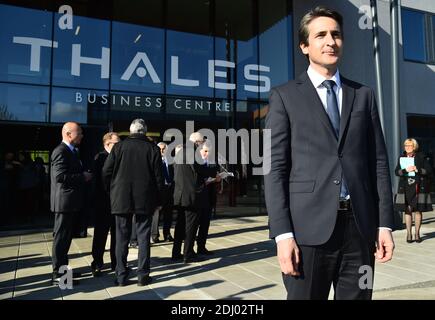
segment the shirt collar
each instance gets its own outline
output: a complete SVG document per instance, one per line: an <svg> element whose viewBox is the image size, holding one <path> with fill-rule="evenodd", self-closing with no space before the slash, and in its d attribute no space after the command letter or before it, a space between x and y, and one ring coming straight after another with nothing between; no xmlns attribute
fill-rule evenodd
<svg viewBox="0 0 435 320"><path fill-rule="evenodd" d="M70 149L73 153L76 148L68 142L64 140L62 142L67 145L69 149Z"/></svg>
<svg viewBox="0 0 435 320"><path fill-rule="evenodd" d="M330 79L327 79L323 76L321 75L310 66L309 65L307 72L308 75L311 81L316 89L322 86L322 83L326 80L332 80L336 83L337 87L337 88L341 88L341 81L340 76L338 68L336 72Z"/></svg>

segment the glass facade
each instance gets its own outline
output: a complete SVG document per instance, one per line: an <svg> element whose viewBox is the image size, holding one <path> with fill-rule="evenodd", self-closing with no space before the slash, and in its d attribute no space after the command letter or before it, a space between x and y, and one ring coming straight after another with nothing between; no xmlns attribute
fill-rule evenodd
<svg viewBox="0 0 435 320"><path fill-rule="evenodd" d="M184 133L186 120L195 120L195 129L208 128L216 133L218 129L236 129L259 130L263 127L267 101L270 88L293 78L292 35L292 19L291 0L279 0L269 2L262 0L211 0L207 1L187 0L158 0L56 1L0 1L0 123L10 126L56 128L66 121L76 121L84 126L85 136L81 154L91 159L100 145L101 134L108 130L127 131L132 118L142 117L146 120L149 130L161 137L167 128L177 128ZM251 174L253 163L228 167L238 178L235 183L220 190L225 196L226 188L230 188L232 195L218 201L218 205L245 206L263 212L262 178ZM42 129L32 143L40 139L42 145L34 145L35 150L51 150L60 138ZM61 5L69 5L73 11L72 17L58 11Z"/></svg>
<svg viewBox="0 0 435 320"><path fill-rule="evenodd" d="M271 86L284 82L293 77L292 60L290 46L292 42L291 13L287 0L276 1L271 5L264 0L253 1L249 0L234 1L226 0L204 2L167 0L163 1L132 1L131 6L117 1L107 2L114 8L107 18L93 17L91 9L87 10L82 4L76 12L74 2L70 3L73 10L72 20L70 26L64 13L59 13L53 8L42 8L37 1L34 6L40 9L0 4L0 44L4 49L0 51L0 82L3 88L13 82L16 89L2 89L1 101L11 116L3 120L60 123L73 119L83 124L100 125L103 119L111 121L112 110L120 111L120 104L112 102L124 98L125 111L160 113L162 120L173 114L184 115L188 118L196 115L231 118L239 112L249 112L234 109L242 100L246 103L266 101ZM38 85L44 94L32 95L36 110L23 116L23 107L7 100L20 89L29 92L36 89L24 85ZM96 106L98 99L79 99L78 97L94 96L95 92L103 98ZM96 109L103 110L101 118L88 115ZM152 107L143 107L137 100L152 101ZM142 17L137 14L145 9L151 9ZM153 95L162 95L160 100L153 99ZM207 104L207 113L200 107ZM29 100L26 107L32 105ZM190 103L197 107L190 108Z"/></svg>

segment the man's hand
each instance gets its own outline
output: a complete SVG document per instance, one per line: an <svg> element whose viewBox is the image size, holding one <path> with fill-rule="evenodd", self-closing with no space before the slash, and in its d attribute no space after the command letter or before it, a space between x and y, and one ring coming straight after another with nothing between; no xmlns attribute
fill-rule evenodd
<svg viewBox="0 0 435 320"><path fill-rule="evenodd" d="M299 267L300 258L299 255L299 249L294 238L288 238L290 239L285 239L278 241L277 246L277 255L281 270L284 274L294 276L300 276Z"/></svg>
<svg viewBox="0 0 435 320"><path fill-rule="evenodd" d="M387 262L392 259L393 253L395 247L391 231L387 229L379 229L378 231L376 243L376 251L375 255L378 262L383 263Z"/></svg>
<svg viewBox="0 0 435 320"><path fill-rule="evenodd" d="M221 178L222 179L220 175L218 173L215 178L216 179L215 182L217 183L221 182Z"/></svg>
<svg viewBox="0 0 435 320"><path fill-rule="evenodd" d="M83 172L84 177L86 182L87 182L91 180L93 176L92 173L87 172Z"/></svg>

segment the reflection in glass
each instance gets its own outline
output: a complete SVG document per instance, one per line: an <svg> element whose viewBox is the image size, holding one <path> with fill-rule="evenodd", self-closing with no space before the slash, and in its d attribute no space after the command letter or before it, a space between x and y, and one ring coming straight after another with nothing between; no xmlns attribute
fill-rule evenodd
<svg viewBox="0 0 435 320"><path fill-rule="evenodd" d="M49 87L9 84L0 84L0 120L19 121L47 122L47 109L49 98Z"/></svg>
<svg viewBox="0 0 435 320"><path fill-rule="evenodd" d="M0 5L0 81L6 81L39 84L49 84L50 78L51 48L52 14L48 12L5 5Z"/></svg>
<svg viewBox="0 0 435 320"><path fill-rule="evenodd" d="M213 37L182 32L168 30L167 35L167 70L166 74L167 90L167 94L202 96L213 97L213 88L208 87L208 60L213 59Z"/></svg>
<svg viewBox="0 0 435 320"><path fill-rule="evenodd" d="M145 27L134 25L114 22L112 26L112 55L111 78L111 89L142 92L163 93L164 85L164 30L150 27Z"/></svg>
<svg viewBox="0 0 435 320"><path fill-rule="evenodd" d="M88 113L92 110L99 110L104 115L107 113L109 101L109 97L107 92L80 89L54 88L52 90L52 99L51 122L63 123L69 121L74 121L83 124L88 124Z"/></svg>
<svg viewBox="0 0 435 320"><path fill-rule="evenodd" d="M237 99L258 98L258 90L252 89L246 90L246 86L258 86L258 71L250 69L245 65L258 65L258 43L254 28L253 18L255 9L252 1L248 0L241 0L237 1L227 0L221 0L216 2L216 15L215 19L216 23L216 59L232 61L236 62L236 70L230 68L226 71L233 74L228 78L233 81L237 79L236 96L232 95L232 99ZM228 97L229 93L225 90L220 90L216 89L216 97Z"/></svg>
<svg viewBox="0 0 435 320"><path fill-rule="evenodd" d="M53 65L53 85L84 88L105 89L109 89L110 61L110 21L74 16L74 27L72 30L55 28L55 41L58 41L58 48L54 50ZM56 14L55 21L59 20L60 14Z"/></svg>
<svg viewBox="0 0 435 320"><path fill-rule="evenodd" d="M402 9L402 26L403 46L403 50L404 58L411 60L425 62L427 61L426 52L425 41L425 32L424 13L403 8Z"/></svg>
<svg viewBox="0 0 435 320"><path fill-rule="evenodd" d="M272 2L265 0L260 0L259 3L259 27L260 31L259 40L259 48L260 64L270 67L269 75L271 82L271 87L284 83L293 78L293 53L291 45L293 43L292 38L292 16L287 14L287 0L281 0ZM263 92L259 95L263 100L268 98L269 92Z"/></svg>

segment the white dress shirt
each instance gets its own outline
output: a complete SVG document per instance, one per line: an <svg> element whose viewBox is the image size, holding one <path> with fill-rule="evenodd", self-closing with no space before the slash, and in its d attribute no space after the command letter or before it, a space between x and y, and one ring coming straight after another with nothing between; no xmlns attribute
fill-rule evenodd
<svg viewBox="0 0 435 320"><path fill-rule="evenodd" d="M313 69L311 66L309 66L307 72L309 78L317 92L322 103L326 111L327 108L327 91L326 87L324 87L322 83L326 80L333 80L336 84L333 89L335 93L337 100L339 111L340 116L341 116L343 96L343 93L340 76L338 69L334 75L329 79L326 78ZM291 232L278 235L275 239L276 243L281 240L290 238L294 238L294 234ZM380 229L387 229L392 231L392 228L382 227L377 228Z"/></svg>
<svg viewBox="0 0 435 320"><path fill-rule="evenodd" d="M73 151L76 150L76 148L68 142L64 140L61 141L65 144L66 144L71 151L71 152L75 152Z"/></svg>

